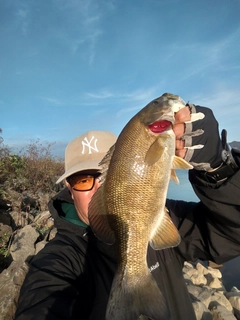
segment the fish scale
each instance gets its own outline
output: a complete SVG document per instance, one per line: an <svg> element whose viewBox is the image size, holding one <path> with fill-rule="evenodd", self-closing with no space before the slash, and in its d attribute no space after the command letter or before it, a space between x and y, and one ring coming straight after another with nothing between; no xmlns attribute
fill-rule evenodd
<svg viewBox="0 0 240 320"><path fill-rule="evenodd" d="M176 182L177 178L173 169L189 169L193 167L182 159L175 156L175 136L172 129L174 122L174 113L186 105L180 97L169 94L165 94L159 98L154 100L141 110L129 121L120 134L115 144L100 164L103 168L102 184L92 198L89 207L89 219L92 230L98 238L110 245L116 241L118 257L118 268L114 278L107 307L106 320L137 320L141 314L156 320L162 320L170 318L167 303L161 290L157 285L148 268L146 258L148 243L156 250L160 250L169 247L177 246L181 240L176 228L172 222L165 207L168 186L171 176Z"/></svg>

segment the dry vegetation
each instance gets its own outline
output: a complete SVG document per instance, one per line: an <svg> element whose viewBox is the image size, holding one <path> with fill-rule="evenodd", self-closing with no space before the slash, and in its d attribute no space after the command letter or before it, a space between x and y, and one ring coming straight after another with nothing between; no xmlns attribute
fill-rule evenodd
<svg viewBox="0 0 240 320"><path fill-rule="evenodd" d="M48 193L53 191L55 184L56 178L64 172L64 160L56 157L51 154L52 143L41 143L40 140L30 141L30 143L17 154L13 154L9 148L5 146L1 137L0 138L0 198L4 193L4 189L8 187L18 192L29 191L30 195L34 195L38 192Z"/></svg>
<svg viewBox="0 0 240 320"><path fill-rule="evenodd" d="M9 147L4 145L1 128L0 131L0 217L4 218L7 212L18 209L18 217L25 217L25 223L31 223L29 208L23 208L24 199L44 199L44 206L40 206L37 210L36 215L42 210L46 210L48 200L57 192L57 187L55 183L58 177L64 173L64 160L53 156L51 152L52 143L43 143L39 140L31 141L27 146L17 153L13 153ZM0 266L4 264L8 255L9 239L5 234L1 234L0 239ZM16 222L14 229L23 227L21 221L18 225ZM6 208L6 204L9 204L9 209ZM0 218L0 224L3 221Z"/></svg>

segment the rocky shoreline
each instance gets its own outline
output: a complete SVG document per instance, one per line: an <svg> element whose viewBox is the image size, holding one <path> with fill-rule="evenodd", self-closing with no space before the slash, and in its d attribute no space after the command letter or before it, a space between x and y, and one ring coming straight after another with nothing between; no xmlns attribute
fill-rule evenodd
<svg viewBox="0 0 240 320"><path fill-rule="evenodd" d="M0 272L0 290L1 294L0 307L0 320L11 320L13 319L21 286L28 270L28 264L31 260L33 256L43 248L47 242L51 240L56 234L56 230L53 226L53 220L48 210L46 210L37 215L30 223L21 228L17 229L13 232L11 227L12 219L9 218L9 213L0 212L0 237L8 237L9 241L9 245L8 249L10 253L7 267ZM240 290L234 287L228 292L222 284L222 275L219 269L206 266L199 262L195 264L187 262L185 262L183 269L183 273L190 296L191 297L197 320L232 320L236 319L240 320Z"/></svg>
<svg viewBox="0 0 240 320"><path fill-rule="evenodd" d="M240 290L234 286L228 293L222 283L222 275L219 269L213 268L209 266L205 267L203 264L199 262L195 265L191 263L185 262L183 269L183 273L188 290L191 297L197 320L229 320L240 319Z"/></svg>

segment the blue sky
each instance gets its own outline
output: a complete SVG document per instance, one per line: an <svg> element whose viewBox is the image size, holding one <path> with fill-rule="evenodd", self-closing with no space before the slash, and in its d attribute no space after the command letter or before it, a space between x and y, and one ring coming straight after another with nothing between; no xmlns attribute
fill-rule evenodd
<svg viewBox="0 0 240 320"><path fill-rule="evenodd" d="M12 147L20 147L36 139L55 143L55 152L63 157L66 144L75 137L91 129L108 130L118 134L131 117L149 102L165 92L170 92L179 95L186 101L212 108L220 124L220 129L227 128L229 141L240 140L240 0L234 0L181 0L41 0L0 0L0 126L4 143Z"/></svg>

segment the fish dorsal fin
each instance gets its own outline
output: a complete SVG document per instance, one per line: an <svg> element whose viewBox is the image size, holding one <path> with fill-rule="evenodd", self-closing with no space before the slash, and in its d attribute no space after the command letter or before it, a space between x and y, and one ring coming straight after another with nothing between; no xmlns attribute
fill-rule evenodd
<svg viewBox="0 0 240 320"><path fill-rule="evenodd" d="M115 236L113 231L110 227L107 216L106 211L107 213L106 208L104 204L103 193L103 186L100 186L93 196L89 204L88 211L89 215L89 220L90 226L92 230L96 237L105 243L110 245L114 243L115 241Z"/></svg>
<svg viewBox="0 0 240 320"><path fill-rule="evenodd" d="M160 143L159 139L156 139L150 147L147 152L145 158L145 162L150 166L157 162L161 157L164 151L164 148Z"/></svg>
<svg viewBox="0 0 240 320"><path fill-rule="evenodd" d="M114 145L110 147L110 148L106 154L100 162L99 164L102 168L101 171L101 175L100 179L101 183L105 183L104 182L106 178L107 173L111 159L115 149L115 143Z"/></svg>
<svg viewBox="0 0 240 320"><path fill-rule="evenodd" d="M153 249L157 250L178 246L181 240L179 233L177 229L173 223L168 213L168 211L166 207L165 207L164 211L164 215L163 219L155 232L154 237L150 240L150 244Z"/></svg>
<svg viewBox="0 0 240 320"><path fill-rule="evenodd" d="M194 167L191 165L186 161L182 158L177 156L174 156L172 164L172 169L181 169L186 170L191 169Z"/></svg>

